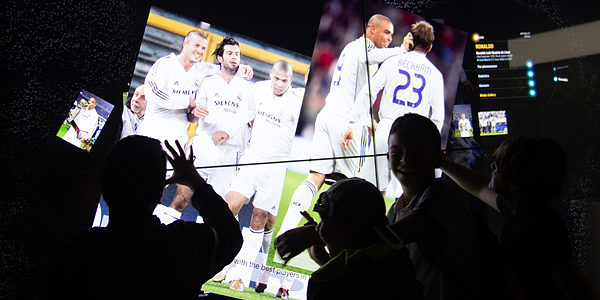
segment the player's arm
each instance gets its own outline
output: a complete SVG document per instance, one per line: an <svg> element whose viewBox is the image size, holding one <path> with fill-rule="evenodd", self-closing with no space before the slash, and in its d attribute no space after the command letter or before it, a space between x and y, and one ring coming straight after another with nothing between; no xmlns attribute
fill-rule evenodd
<svg viewBox="0 0 600 300"><path fill-rule="evenodd" d="M196 98L192 101L194 101L194 105L188 113L188 120L193 123L199 122L199 120L203 120L209 115L209 111L207 105L208 105L207 100L208 102L207 93L207 85L201 84L199 88L196 93Z"/></svg>
<svg viewBox="0 0 600 300"><path fill-rule="evenodd" d="M488 205L497 211L499 211L496 201L498 195L488 187L489 180L483 176L477 173L472 170L450 160L446 159L442 165L441 170L458 184L462 188Z"/></svg>
<svg viewBox="0 0 600 300"><path fill-rule="evenodd" d="M360 121L364 115L369 114L371 110L370 109L372 104L375 100L378 94L384 87L387 81L387 75L390 71L391 63L385 62L380 68L373 76L370 81L370 90L369 88L369 84L367 84L362 88L358 94L356 99L350 112L350 123L356 123ZM372 124L365 124L370 126Z"/></svg>
<svg viewBox="0 0 600 300"><path fill-rule="evenodd" d="M170 73L164 59L159 59L151 68L145 79L145 87L147 101L152 103L159 107L167 109L184 109L190 107L190 102L189 95L179 94L172 94L167 92L166 87L168 83L168 78Z"/></svg>
<svg viewBox="0 0 600 300"><path fill-rule="evenodd" d="M399 47L389 48L377 48L375 47L366 52L367 54L368 60L370 64L378 63L378 64L383 62L390 57L403 54L408 52L404 45Z"/></svg>
<svg viewBox="0 0 600 300"><path fill-rule="evenodd" d="M445 114L444 91L444 86L443 77L439 73L439 80L436 82L437 86L435 86L432 96L431 109L431 115L430 119L437 127L440 132L444 123Z"/></svg>
<svg viewBox="0 0 600 300"><path fill-rule="evenodd" d="M293 108L291 114L292 119L294 123L294 128L296 128L299 121L302 103L303 101L304 92L297 92L299 93L294 93L297 97L297 101L293 103Z"/></svg>
<svg viewBox="0 0 600 300"><path fill-rule="evenodd" d="M348 128L347 129L342 136L342 147L346 150L354 136L353 131L355 124L359 123L363 123L371 128L372 123L363 121L370 118L365 118L365 116L370 117L372 103L376 100L373 99L376 98L378 93L382 90L386 82L385 70L387 65L385 62L371 80L371 87L369 90L369 84L365 85L358 94L353 106L350 111ZM370 96L374 98L370 101Z"/></svg>

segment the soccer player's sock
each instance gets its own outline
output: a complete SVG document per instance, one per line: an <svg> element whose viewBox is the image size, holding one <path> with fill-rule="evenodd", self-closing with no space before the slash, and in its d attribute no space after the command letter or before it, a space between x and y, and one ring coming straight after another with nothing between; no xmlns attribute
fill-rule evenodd
<svg viewBox="0 0 600 300"><path fill-rule="evenodd" d="M262 265L266 266L267 262L268 255L273 235L273 229L264 232L262 243L262 247L263 261ZM258 279L258 283L262 283L266 285L268 281L270 275L268 270L262 268L261 273Z"/></svg>
<svg viewBox="0 0 600 300"><path fill-rule="evenodd" d="M296 228L302 217L301 213L299 212L308 210L312 200L318 190L317 186L311 181L307 179L297 188L293 195L287 212L280 228L278 234L279 235L291 229Z"/></svg>
<svg viewBox="0 0 600 300"><path fill-rule="evenodd" d="M264 232L262 243L262 251L264 255L268 255L269 250L273 235L273 229ZM266 261L262 263L266 265Z"/></svg>
<svg viewBox="0 0 600 300"><path fill-rule="evenodd" d="M282 282L281 288L285 290L289 290L293 282L293 278L290 276L285 276L284 279L283 284Z"/></svg>
<svg viewBox="0 0 600 300"><path fill-rule="evenodd" d="M245 227L242 231L243 241L242 247L238 255L240 262L244 267L240 268L239 277L243 280L244 285L248 286L255 261L261 247L264 233L264 230L254 230L250 228Z"/></svg>
<svg viewBox="0 0 600 300"><path fill-rule="evenodd" d="M258 279L258 283L261 283L267 285L270 276L270 272L268 269L264 268L265 269L262 269Z"/></svg>

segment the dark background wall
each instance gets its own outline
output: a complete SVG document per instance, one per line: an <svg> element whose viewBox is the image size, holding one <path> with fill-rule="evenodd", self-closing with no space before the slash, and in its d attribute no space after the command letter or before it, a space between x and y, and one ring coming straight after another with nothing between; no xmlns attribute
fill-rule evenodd
<svg viewBox="0 0 600 300"><path fill-rule="evenodd" d="M2 81L0 88L0 296L9 299L40 299L43 267L51 252L91 222L100 193L99 172L104 157L116 136L119 118L109 118L106 129L91 153L85 153L59 140L55 135L79 90L85 88L116 105L114 115L119 116L123 92L127 91L150 6L154 5L246 35L311 56L323 1L227 1L225 5L217 1L53 1L11 1L0 4ZM523 134L542 135L559 140L573 158L566 193L556 202L560 212L567 220L578 258L597 287L600 281L598 220L600 213L597 185L600 181L598 123L599 105L597 58L576 58L573 63L580 78L574 93L578 100L569 105L547 104L516 105L517 121ZM503 34L521 30L540 32L562 28L595 20L598 8L582 0L517 1L503 0L487 5L477 1L440 0L433 1L387 1L411 12L431 18L444 18L446 24L470 32L485 30L501 38ZM559 135L543 130L558 122L563 124ZM562 42L572 43L575 50L583 44L573 37ZM465 60L473 59L474 53L466 53ZM582 38L599 39L600 35Z"/></svg>

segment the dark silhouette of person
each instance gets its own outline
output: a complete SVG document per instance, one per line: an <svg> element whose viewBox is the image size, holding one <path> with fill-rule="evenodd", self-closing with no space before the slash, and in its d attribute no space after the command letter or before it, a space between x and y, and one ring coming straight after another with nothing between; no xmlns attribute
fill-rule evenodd
<svg viewBox="0 0 600 300"><path fill-rule="evenodd" d="M181 144L176 143L177 151L167 141L166 145L172 156L166 154L158 140L134 135L118 141L108 154L101 177L101 187L110 211L110 221L106 228L93 228L81 231L74 239L57 250L46 267L45 290L47 299L197 299L203 283L209 279L231 261L241 248L242 240L239 225L226 204L198 174L193 165L193 151L186 160ZM192 204L204 219L204 224L180 221L164 226L152 212L160 200L165 185L170 183L186 185L193 191ZM175 170L169 179L165 180L167 158Z"/></svg>

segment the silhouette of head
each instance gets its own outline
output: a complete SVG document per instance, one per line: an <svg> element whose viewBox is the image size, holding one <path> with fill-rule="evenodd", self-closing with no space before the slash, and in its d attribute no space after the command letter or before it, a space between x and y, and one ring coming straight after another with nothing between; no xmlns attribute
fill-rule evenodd
<svg viewBox="0 0 600 300"><path fill-rule="evenodd" d="M164 186L166 173L166 156L159 141L148 137L134 135L125 138L116 143L108 154L101 177L101 185L104 198L111 211L111 215L115 212L142 211L146 208L153 208L160 200Z"/></svg>

